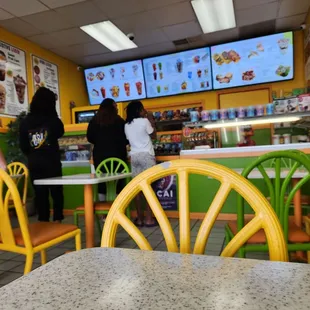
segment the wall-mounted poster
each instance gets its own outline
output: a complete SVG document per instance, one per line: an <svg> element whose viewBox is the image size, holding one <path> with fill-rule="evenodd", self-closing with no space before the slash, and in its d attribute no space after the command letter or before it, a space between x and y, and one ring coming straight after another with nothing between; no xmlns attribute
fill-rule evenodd
<svg viewBox="0 0 310 310"><path fill-rule="evenodd" d="M45 87L49 89L55 93L56 99L56 109L59 116L60 116L60 102L59 89L58 66L34 55L32 55L32 73L33 79L34 91L38 90L41 87Z"/></svg>
<svg viewBox="0 0 310 310"><path fill-rule="evenodd" d="M25 52L19 49L4 42L0 41L0 114L14 115L18 115L22 112L28 110L28 99L27 78L26 67Z"/></svg>

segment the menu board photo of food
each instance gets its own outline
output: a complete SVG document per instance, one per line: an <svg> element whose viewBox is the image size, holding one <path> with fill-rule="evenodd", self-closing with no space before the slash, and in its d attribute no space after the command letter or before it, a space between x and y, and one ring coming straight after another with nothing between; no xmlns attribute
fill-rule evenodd
<svg viewBox="0 0 310 310"><path fill-rule="evenodd" d="M212 89L210 49L208 48L201 48L199 49L191 50L178 53L165 55L157 57L149 58L143 60L143 65L146 83L147 97L151 98L195 92L206 91Z"/></svg>
<svg viewBox="0 0 310 310"><path fill-rule="evenodd" d="M211 47L212 68L214 89L219 89L243 86L265 83L288 80L293 79L294 74L293 47L293 32L286 32L257 38L223 44Z"/></svg>
<svg viewBox="0 0 310 310"><path fill-rule="evenodd" d="M60 103L59 86L58 69L57 65L56 65L34 55L32 55L32 73L33 79L34 91L37 91L41 87L45 87L49 89L54 92L56 99L56 109L59 116L60 116Z"/></svg>
<svg viewBox="0 0 310 310"><path fill-rule="evenodd" d="M140 99L144 99L146 96L142 64L142 60L137 60L124 63L94 68L85 70L86 83L88 91L90 104L93 105L98 105L104 100L102 99L111 98L118 102Z"/></svg>
<svg viewBox="0 0 310 310"><path fill-rule="evenodd" d="M0 114L14 115L15 116L20 114L21 112L28 111L28 93L27 82L26 67L25 52L17 48L6 43L0 41Z"/></svg>

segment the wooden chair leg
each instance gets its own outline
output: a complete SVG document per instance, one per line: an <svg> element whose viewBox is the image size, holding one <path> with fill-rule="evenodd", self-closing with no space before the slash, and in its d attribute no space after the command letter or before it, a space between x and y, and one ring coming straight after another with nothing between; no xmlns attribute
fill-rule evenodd
<svg viewBox="0 0 310 310"><path fill-rule="evenodd" d="M24 270L24 275L29 274L27 273L31 272L33 263L33 260L34 256L32 252L31 254L27 254L26 256L26 260Z"/></svg>
<svg viewBox="0 0 310 310"><path fill-rule="evenodd" d="M47 264L46 263L47 261L46 250L41 250L40 254L41 252L41 265Z"/></svg>
<svg viewBox="0 0 310 310"><path fill-rule="evenodd" d="M81 250L81 233L79 232L75 237L75 239L76 251Z"/></svg>

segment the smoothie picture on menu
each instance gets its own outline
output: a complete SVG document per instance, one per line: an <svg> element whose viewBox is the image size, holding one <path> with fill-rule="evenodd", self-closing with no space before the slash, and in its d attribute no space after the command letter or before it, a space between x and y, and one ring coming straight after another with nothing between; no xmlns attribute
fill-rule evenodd
<svg viewBox="0 0 310 310"><path fill-rule="evenodd" d="M6 88L5 90L4 86L0 85L0 111L2 114L5 110L6 102Z"/></svg>
<svg viewBox="0 0 310 310"><path fill-rule="evenodd" d="M141 60L127 62L88 69L84 71L89 100L91 105L100 105L103 99L111 97L117 102L127 101L140 99L144 99L146 96L144 78ZM157 63L156 65L156 80L160 77Z"/></svg>
<svg viewBox="0 0 310 310"><path fill-rule="evenodd" d="M211 66L210 48L200 48L183 52L165 55L157 57L148 58L143 60L143 66L146 84L147 96L151 98L156 97L173 95L181 93L185 93L206 91L212 89Z"/></svg>
<svg viewBox="0 0 310 310"><path fill-rule="evenodd" d="M242 86L280 81L293 79L293 48L293 32L286 32L267 36L240 41L214 46L211 47L212 70L214 88L219 89Z"/></svg>
<svg viewBox="0 0 310 310"><path fill-rule="evenodd" d="M6 56L4 52L0 51L0 81L5 81L6 73Z"/></svg>
<svg viewBox="0 0 310 310"><path fill-rule="evenodd" d="M27 83L26 82L22 76L18 75L13 77L14 81L15 89L17 94L18 100L20 104L23 104L25 99L25 91Z"/></svg>

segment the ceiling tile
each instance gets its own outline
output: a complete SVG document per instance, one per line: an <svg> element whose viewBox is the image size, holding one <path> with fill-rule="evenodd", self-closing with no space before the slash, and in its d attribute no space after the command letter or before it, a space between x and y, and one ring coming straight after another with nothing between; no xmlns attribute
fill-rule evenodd
<svg viewBox="0 0 310 310"><path fill-rule="evenodd" d="M275 24L276 20L271 20L269 21L268 21L256 24L244 26L239 28L239 35L240 39L245 39L262 36L272 34L275 32Z"/></svg>
<svg viewBox="0 0 310 310"><path fill-rule="evenodd" d="M204 41L205 41L207 46L213 45L214 44L218 44L232 41L237 40L239 37L239 29L237 28L231 28L233 29L229 29L221 31L205 34L202 37Z"/></svg>
<svg viewBox="0 0 310 310"><path fill-rule="evenodd" d="M237 26L240 27L245 25L249 25L266 21L274 19L277 17L278 7L278 2L274 2L267 4L253 7L248 9L240 10L236 11L235 13Z"/></svg>
<svg viewBox="0 0 310 310"><path fill-rule="evenodd" d="M138 32L142 29L145 31L152 29L158 28L157 25L156 20L150 12L141 12L143 13L139 13L124 17L115 19L112 19L112 22L124 32L126 33L135 32L133 33Z"/></svg>
<svg viewBox="0 0 310 310"><path fill-rule="evenodd" d="M141 56L142 57L147 57L159 55L161 54L172 53L176 51L176 49L175 45L171 42L166 42L164 43L156 44L147 46L145 47L139 48Z"/></svg>
<svg viewBox="0 0 310 310"><path fill-rule="evenodd" d="M145 10L145 7L144 0L125 0L127 1L121 0L93 0L93 3L98 7L110 18L117 18L141 12Z"/></svg>
<svg viewBox="0 0 310 310"><path fill-rule="evenodd" d="M197 36L202 34L202 31L200 25L195 21L191 21L193 22L188 22L186 23L169 26L163 28L163 30L170 40L177 40L189 37Z"/></svg>
<svg viewBox="0 0 310 310"><path fill-rule="evenodd" d="M98 42L96 41L88 43L84 44L83 43L83 47L84 55L93 55L107 53L111 51L104 46Z"/></svg>
<svg viewBox="0 0 310 310"><path fill-rule="evenodd" d="M150 9L157 8L180 2L184 2L184 0L155 0L157 1L151 0L144 0L145 5L148 10ZM187 1L188 3L188 0Z"/></svg>
<svg viewBox="0 0 310 310"><path fill-rule="evenodd" d="M73 26L60 15L54 11L50 10L49 11L35 14L23 17L22 19L32 25L38 28L44 32L52 32L64 29L72 28Z"/></svg>
<svg viewBox="0 0 310 310"><path fill-rule="evenodd" d="M5 11L0 8L0 20L5 20L15 17L9 13Z"/></svg>
<svg viewBox="0 0 310 310"><path fill-rule="evenodd" d="M307 13L310 5L310 1L308 0L282 0L280 6L278 17L278 18L291 16L294 15L303 13Z"/></svg>
<svg viewBox="0 0 310 310"><path fill-rule="evenodd" d="M68 5L69 5L82 2L88 0L39 0L50 8L54 8L61 7Z"/></svg>
<svg viewBox="0 0 310 310"><path fill-rule="evenodd" d="M134 42L140 47L158 43L167 42L168 40L167 36L164 33L161 29L155 29L153 30L151 29L147 31L144 31L144 29L140 29L139 31L135 33L135 37Z"/></svg>
<svg viewBox="0 0 310 310"><path fill-rule="evenodd" d="M73 46L54 48L52 48L51 51L58 55L66 58L69 59L72 57L74 57L76 58L85 56L83 48L83 45L73 45Z"/></svg>
<svg viewBox="0 0 310 310"><path fill-rule="evenodd" d="M305 13L303 14L301 14L288 17L282 18L276 20L276 30L279 31L289 30L300 27L301 24L305 22L307 14Z"/></svg>
<svg viewBox="0 0 310 310"><path fill-rule="evenodd" d="M36 0L6 0L1 0L0 4L1 8L10 13L18 17L24 16L37 13L40 12L47 11L48 7L44 5L40 2Z"/></svg>
<svg viewBox="0 0 310 310"><path fill-rule="evenodd" d="M8 20L0 21L0 26L11 32L23 37L27 37L37 35L42 33L43 32L36 28L22 20L17 18L13 18Z"/></svg>
<svg viewBox="0 0 310 310"><path fill-rule="evenodd" d="M34 36L33 36L27 39L37 44L41 47L43 48L50 49L59 47L64 46L64 42L63 42L52 36L48 34L42 34Z"/></svg>
<svg viewBox="0 0 310 310"><path fill-rule="evenodd" d="M78 28L74 28L70 29L54 32L50 34L52 37L64 43L63 47L64 46L70 46L70 45L86 43L93 41L93 39L88 35L84 32Z"/></svg>
<svg viewBox="0 0 310 310"><path fill-rule="evenodd" d="M279 2L279 0L234 0L234 6L235 10L247 9L248 8L255 6L266 4L272 2Z"/></svg>
<svg viewBox="0 0 310 310"><path fill-rule="evenodd" d="M76 26L82 26L94 23L97 23L106 20L107 18L104 13L99 10L94 4L88 1L87 2L83 2L76 4L56 9L55 9L57 13L58 13L64 18Z"/></svg>
<svg viewBox="0 0 310 310"><path fill-rule="evenodd" d="M157 21L158 25L161 27L177 24L183 23L196 20L196 17L191 5L190 2L181 2L183 3L179 3L163 7L157 9L151 10L153 16Z"/></svg>

